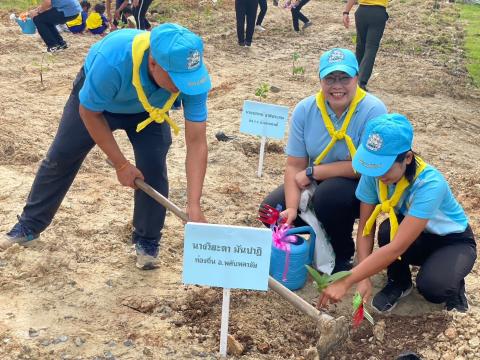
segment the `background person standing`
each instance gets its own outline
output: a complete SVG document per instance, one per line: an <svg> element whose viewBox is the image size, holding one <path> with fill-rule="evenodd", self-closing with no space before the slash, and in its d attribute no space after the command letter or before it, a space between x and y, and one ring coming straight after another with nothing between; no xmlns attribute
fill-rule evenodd
<svg viewBox="0 0 480 360"><path fill-rule="evenodd" d="M133 0L132 3L133 14L137 24L137 29L145 30L149 30L151 29L151 25L147 19L146 18L146 13L148 9L152 2L152 0Z"/></svg>
<svg viewBox="0 0 480 360"><path fill-rule="evenodd" d="M355 21L357 34L356 41L356 55L359 66L359 86L365 90L373 69L374 63L381 39L383 35L386 23L389 17L386 8L389 0L358 0L359 6L355 13ZM353 6L356 0L348 0L343 13L343 24L348 29L350 22L349 13Z"/></svg>
<svg viewBox="0 0 480 360"><path fill-rule="evenodd" d="M299 21L302 21L304 23L303 28L304 29L308 27L312 24L310 20L301 12L301 9L311 0L301 0L294 3L292 3L291 11L294 31L299 32L300 30L299 25Z"/></svg>
<svg viewBox="0 0 480 360"><path fill-rule="evenodd" d="M261 31L265 31L265 29L262 25L263 20L267 12L268 7L267 2L267 0L259 0L258 3L260 8L260 12L259 12L257 17L255 29Z"/></svg>
<svg viewBox="0 0 480 360"><path fill-rule="evenodd" d="M238 42L239 46L251 46L253 36L255 28L256 13L258 6L258 0L235 0L236 21ZM246 30L245 27L245 21L246 23Z"/></svg>

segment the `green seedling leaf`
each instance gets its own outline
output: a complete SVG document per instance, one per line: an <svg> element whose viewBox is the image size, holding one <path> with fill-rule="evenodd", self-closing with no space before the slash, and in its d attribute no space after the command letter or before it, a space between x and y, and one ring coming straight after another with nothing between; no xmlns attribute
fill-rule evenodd
<svg viewBox="0 0 480 360"><path fill-rule="evenodd" d="M311 267L307 265L306 266L307 270L317 284L317 285L319 292L321 292L332 283L341 279L351 274L351 272L349 271L342 271L331 275L325 274L321 275L318 271Z"/></svg>
<svg viewBox="0 0 480 360"><path fill-rule="evenodd" d="M370 325L375 325L374 319L373 318L371 314L364 308L364 318L372 324Z"/></svg>
<svg viewBox="0 0 480 360"><path fill-rule="evenodd" d="M351 271L342 271L335 273L329 276L329 284L330 284L339 280L346 277L347 276L351 275Z"/></svg>
<svg viewBox="0 0 480 360"><path fill-rule="evenodd" d="M359 292L356 292L353 298L352 305L353 305L353 309L354 311L358 309L362 303L362 298Z"/></svg>

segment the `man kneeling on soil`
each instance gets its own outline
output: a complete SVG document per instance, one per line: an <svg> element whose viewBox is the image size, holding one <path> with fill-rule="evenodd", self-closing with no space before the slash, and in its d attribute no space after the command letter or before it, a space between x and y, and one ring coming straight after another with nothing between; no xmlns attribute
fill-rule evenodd
<svg viewBox="0 0 480 360"><path fill-rule="evenodd" d="M71 94L66 104L56 136L38 171L26 204L18 222L0 242L0 248L5 249L13 244L28 245L50 224L86 156L96 143L114 164L119 182L123 185L135 188L134 179L142 178L163 195L168 196L168 182L166 164L166 156L172 141L170 127L177 133L179 127L168 117L168 111L178 97L183 102L185 121L187 193L187 214L192 221L202 222L206 221L200 206L200 202L207 161L206 127L207 109L206 103L211 84L208 72L203 62L203 44L201 39L187 29L175 24L162 24L149 32L130 29L112 33L99 42L92 46L81 69L74 82ZM137 188L135 192L135 204L133 222L134 229L132 239L135 244L138 268L145 269L155 268L158 252L158 248L166 209ZM119 128L125 130L133 147L136 164L131 164L123 154L111 133Z"/></svg>

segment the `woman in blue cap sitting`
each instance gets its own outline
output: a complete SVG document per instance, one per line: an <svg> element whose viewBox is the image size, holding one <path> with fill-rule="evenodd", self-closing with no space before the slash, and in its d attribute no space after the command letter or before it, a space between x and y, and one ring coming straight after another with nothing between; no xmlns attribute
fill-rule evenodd
<svg viewBox="0 0 480 360"><path fill-rule="evenodd" d="M369 298L372 288L369 277L387 268L388 281L384 288L373 297L372 306L380 312L387 312L393 309L401 298L407 296L413 288L409 265L421 266L416 279L417 290L429 301L435 303L445 303L447 310L468 311L468 304L465 294L465 278L470 272L476 259L476 243L465 212L453 195L446 180L438 170L427 164L412 151L413 128L405 116L398 114L381 115L368 123L360 145L353 160L353 168L362 175L355 194L361 202L357 242L358 265L352 269L352 274L328 287L317 302L320 308L331 302L338 302L353 284L358 283L357 287L365 302ZM375 221L380 212L389 213L389 218L380 224L378 232L379 249L372 253Z"/></svg>
<svg viewBox="0 0 480 360"><path fill-rule="evenodd" d="M323 226L331 242L335 257L335 265L333 272L351 269L351 259L354 255L355 247L352 237L353 225L359 214L359 202L354 195L359 176L353 170L351 161L359 143L366 124L369 120L388 111L382 101L358 87L358 64L354 54L349 49L335 48L322 54L320 58L319 75L321 88L317 94L309 96L298 103L294 110L291 118L288 141L286 149L287 157L283 184L269 194L263 202L273 207L281 206L284 210L281 215L289 225L302 226L306 223L298 217L301 192L312 184L317 185L311 201L316 218Z"/></svg>

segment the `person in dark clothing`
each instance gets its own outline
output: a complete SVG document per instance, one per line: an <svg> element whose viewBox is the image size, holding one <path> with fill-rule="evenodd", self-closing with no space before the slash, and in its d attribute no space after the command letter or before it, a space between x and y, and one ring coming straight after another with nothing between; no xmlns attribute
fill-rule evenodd
<svg viewBox="0 0 480 360"><path fill-rule="evenodd" d="M146 30L150 30L151 26L149 22L146 18L146 13L148 9L152 2L152 0L133 0L132 2L132 6L134 13L134 17L136 21L137 25L137 29Z"/></svg>
<svg viewBox="0 0 480 360"><path fill-rule="evenodd" d="M258 14L257 18L256 25L255 29L259 31L265 31L265 29L262 25L263 20L266 14L268 6L267 5L267 0L259 0L258 3L259 3L260 11Z"/></svg>
<svg viewBox="0 0 480 360"><path fill-rule="evenodd" d="M355 13L355 21L357 34L356 53L357 60L359 64L359 86L365 90L368 82L372 73L373 68L377 52L379 48L380 42L383 35L386 23L389 17L386 8L389 0L358 0L359 6ZM356 0L347 0L343 14L343 22L345 27L348 28L350 23L349 13L353 6Z"/></svg>
<svg viewBox="0 0 480 360"><path fill-rule="evenodd" d="M303 28L304 29L308 27L312 24L310 20L301 12L301 9L311 0L301 0L297 2L295 3L297 4L292 4L291 11L294 31L299 32L300 30L299 25L299 21L301 21L304 23Z"/></svg>
<svg viewBox="0 0 480 360"><path fill-rule="evenodd" d="M255 27L256 14L258 6L258 0L235 0L236 21L237 29L238 44L241 46L245 46L250 47L251 45ZM246 23L246 30L245 27L245 21Z"/></svg>
<svg viewBox="0 0 480 360"><path fill-rule="evenodd" d="M48 52L54 52L65 49L67 48L67 44L57 30L56 25L63 24L76 18L81 13L82 9L79 2L75 0L55 1L57 0L43 0L39 6L28 13L28 14L32 19L38 31L40 36L46 45Z"/></svg>

